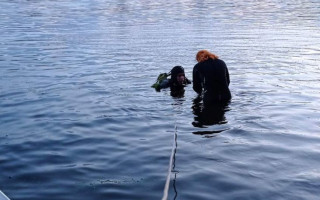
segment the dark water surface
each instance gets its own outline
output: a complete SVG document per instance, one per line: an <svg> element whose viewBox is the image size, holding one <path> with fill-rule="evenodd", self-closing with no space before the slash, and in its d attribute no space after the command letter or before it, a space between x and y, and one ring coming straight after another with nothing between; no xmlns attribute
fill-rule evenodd
<svg viewBox="0 0 320 200"><path fill-rule="evenodd" d="M0 8L0 189L13 200L27 199L38 200L100 200L104 199L121 200L162 199L174 134L177 133L177 144L169 191L169 199L194 200L229 200L234 199L271 200L315 200L320 198L320 83L320 0L281 0L197 1L187 0L175 1L127 0L111 1L106 0L54 1L1 0ZM231 82L232 102L223 110L206 111L199 110L195 93L189 85L182 98L171 97L169 89L157 93L150 87L159 73L167 72L175 65L185 66L187 77L191 78L196 52L201 49L209 49L221 57L229 67Z"/></svg>

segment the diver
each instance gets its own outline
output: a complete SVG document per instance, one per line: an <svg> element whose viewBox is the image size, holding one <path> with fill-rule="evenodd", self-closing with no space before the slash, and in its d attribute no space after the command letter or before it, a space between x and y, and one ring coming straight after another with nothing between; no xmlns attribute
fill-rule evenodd
<svg viewBox="0 0 320 200"><path fill-rule="evenodd" d="M152 85L157 91L161 91L159 90L170 87L171 92L171 96L176 96L178 97L184 94L184 88L186 85L191 83L191 81L190 80L186 78L184 70L184 68L180 66L176 66L171 69L170 73L163 73L158 76L157 81L156 83ZM168 76L171 76L171 78L168 78Z"/></svg>
<svg viewBox="0 0 320 200"><path fill-rule="evenodd" d="M206 50L202 50L197 53L196 58L198 62L193 69L193 87L194 91L203 96L203 102L204 106L209 106L218 103L224 103L228 102L231 98L231 93L229 89L230 80L229 75L228 69L226 65L223 60L220 60L217 56L210 52Z"/></svg>

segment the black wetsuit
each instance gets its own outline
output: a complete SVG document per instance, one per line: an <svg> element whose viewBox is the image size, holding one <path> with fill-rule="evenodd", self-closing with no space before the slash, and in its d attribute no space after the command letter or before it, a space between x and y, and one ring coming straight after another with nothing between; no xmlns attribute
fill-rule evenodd
<svg viewBox="0 0 320 200"><path fill-rule="evenodd" d="M228 69L226 65L223 60L217 59L212 59L210 58L207 60L199 63L194 66L193 71L193 89L199 94L203 93L203 100L204 104L210 104L218 102L228 102L231 98L231 94L228 86L229 86L230 82Z"/></svg>

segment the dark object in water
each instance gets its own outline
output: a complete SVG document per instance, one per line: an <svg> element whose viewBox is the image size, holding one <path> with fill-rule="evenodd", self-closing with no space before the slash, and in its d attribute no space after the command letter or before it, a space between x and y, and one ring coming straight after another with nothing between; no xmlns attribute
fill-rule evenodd
<svg viewBox="0 0 320 200"><path fill-rule="evenodd" d="M155 88L157 91L161 89L161 86L167 82L168 80L169 82L168 77L169 75L170 77L170 72L169 74L167 73L161 73L157 78L156 84L155 82L151 87Z"/></svg>

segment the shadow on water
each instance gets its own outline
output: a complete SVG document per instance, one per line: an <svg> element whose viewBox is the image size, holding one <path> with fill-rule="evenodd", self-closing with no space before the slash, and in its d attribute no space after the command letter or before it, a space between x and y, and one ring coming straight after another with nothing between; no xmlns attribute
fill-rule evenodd
<svg viewBox="0 0 320 200"><path fill-rule="evenodd" d="M226 118L225 117L225 112L229 110L228 103L221 103L213 104L209 106L203 106L203 104L201 96L197 96L193 101L193 105L192 108L194 116L194 120L191 124L195 127L202 128L208 128L208 126L226 124L227 122ZM200 131L196 131L192 133L194 134L201 135L214 134L219 133L225 131L225 129L220 130Z"/></svg>

